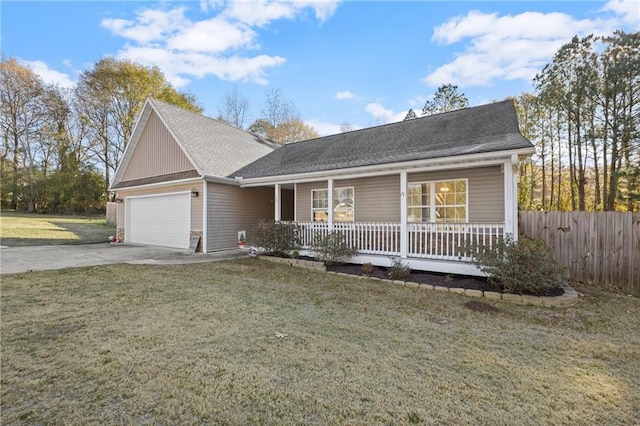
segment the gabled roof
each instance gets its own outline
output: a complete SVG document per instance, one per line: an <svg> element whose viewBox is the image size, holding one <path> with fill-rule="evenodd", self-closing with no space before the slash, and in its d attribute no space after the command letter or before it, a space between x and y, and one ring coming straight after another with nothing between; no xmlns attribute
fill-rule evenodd
<svg viewBox="0 0 640 426"><path fill-rule="evenodd" d="M278 149L235 172L232 176L245 179L298 174L386 164L417 160L424 160L512 150L532 150L534 145L520 134L514 102L509 100L425 117L284 145Z"/></svg>
<svg viewBox="0 0 640 426"><path fill-rule="evenodd" d="M152 111L156 113L167 128L179 146L192 163L198 174L203 177L227 177L237 170L273 151L278 145L257 135L239 129L214 119L197 114L152 98L148 98L137 121L132 135L114 179L112 187L121 186L120 181L135 149L147 121Z"/></svg>

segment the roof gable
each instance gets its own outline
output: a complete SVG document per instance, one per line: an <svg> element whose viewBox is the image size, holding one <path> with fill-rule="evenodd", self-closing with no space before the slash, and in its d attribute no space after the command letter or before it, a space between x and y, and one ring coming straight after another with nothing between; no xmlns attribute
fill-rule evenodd
<svg viewBox="0 0 640 426"><path fill-rule="evenodd" d="M512 100L508 100L487 105L419 118L290 144L284 146L234 173L237 177L252 178L274 176L333 170L417 160L440 158L500 151L533 148L532 143L522 136L519 130L515 108Z"/></svg>
<svg viewBox="0 0 640 426"><path fill-rule="evenodd" d="M123 182L187 171L196 169L195 167L156 113L152 111L149 116L135 148L132 152L128 165L124 171L122 177Z"/></svg>
<svg viewBox="0 0 640 426"><path fill-rule="evenodd" d="M276 148L276 144L251 133L236 128L221 122L148 97L137 121L131 138L125 150L121 163L116 172L112 185L121 187L125 177L131 174L127 170L129 166L136 167L132 160L147 126L152 124L149 119L155 113L180 150L192 165L199 176L220 177L228 177L236 170L245 166L271 152ZM167 149L161 145L158 149Z"/></svg>

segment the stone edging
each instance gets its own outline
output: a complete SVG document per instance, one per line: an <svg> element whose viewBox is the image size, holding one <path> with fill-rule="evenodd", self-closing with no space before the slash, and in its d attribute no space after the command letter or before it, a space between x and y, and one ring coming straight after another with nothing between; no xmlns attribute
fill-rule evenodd
<svg viewBox="0 0 640 426"><path fill-rule="evenodd" d="M538 306L557 307L565 307L574 305L577 301L579 296L577 291L568 285L563 286L564 294L560 296L550 297L512 294L461 288L450 288L443 286L435 286L428 284L420 284L415 282L396 280L390 280L362 275L356 275L330 271L326 271L325 265L321 262L264 256L259 257L272 262L291 265L325 272L331 274L345 276L354 278L380 281L420 289L455 293L469 297L480 298L485 298L489 300L497 300L512 303Z"/></svg>
<svg viewBox="0 0 640 426"><path fill-rule="evenodd" d="M326 267L323 262L310 261L306 260L276 257L272 256L259 256L260 260L261 259L267 260L271 262L278 263L310 269L319 271L326 272Z"/></svg>

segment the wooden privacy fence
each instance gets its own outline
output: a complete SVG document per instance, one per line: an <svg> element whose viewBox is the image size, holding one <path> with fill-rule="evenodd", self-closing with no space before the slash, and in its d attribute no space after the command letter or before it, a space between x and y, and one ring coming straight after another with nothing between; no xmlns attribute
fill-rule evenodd
<svg viewBox="0 0 640 426"><path fill-rule="evenodd" d="M602 212L554 212L520 211L519 216L519 233L533 238L541 237L547 242L556 261L566 268L570 279L588 283L603 287L618 287L629 293L640 294L640 213Z"/></svg>

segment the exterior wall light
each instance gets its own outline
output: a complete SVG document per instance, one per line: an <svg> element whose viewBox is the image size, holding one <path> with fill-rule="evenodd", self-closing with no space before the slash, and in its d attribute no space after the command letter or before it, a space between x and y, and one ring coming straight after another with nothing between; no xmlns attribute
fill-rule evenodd
<svg viewBox="0 0 640 426"><path fill-rule="evenodd" d="M192 188L191 191L191 196L194 197L194 198L199 196L199 192L194 188Z"/></svg>

